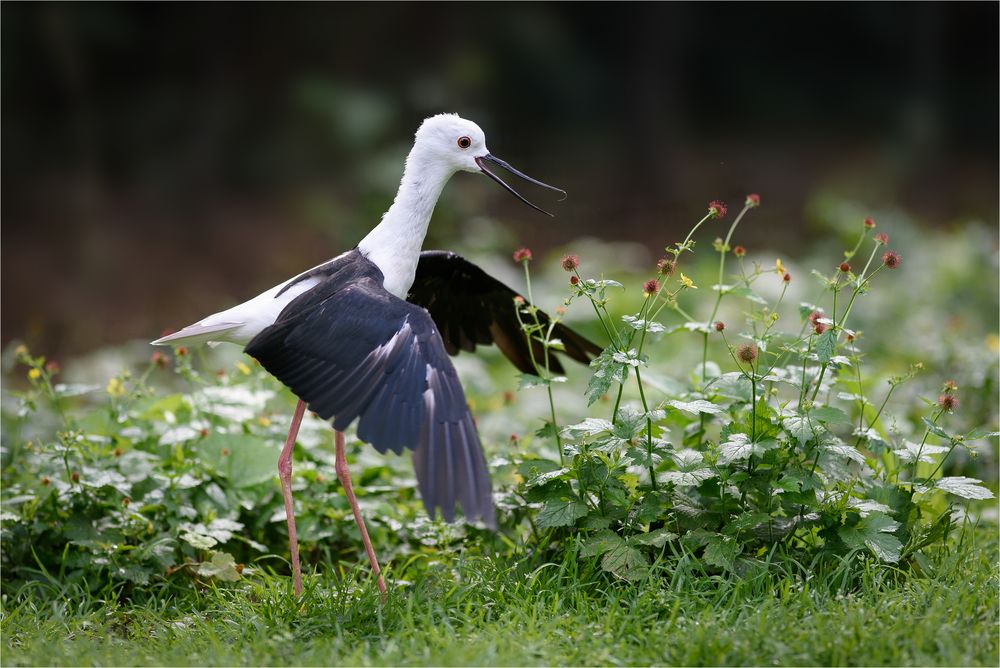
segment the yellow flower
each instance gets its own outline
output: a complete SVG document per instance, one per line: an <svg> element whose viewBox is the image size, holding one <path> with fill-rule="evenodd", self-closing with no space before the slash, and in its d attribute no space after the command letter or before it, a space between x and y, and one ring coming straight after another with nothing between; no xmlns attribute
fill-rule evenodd
<svg viewBox="0 0 1000 668"><path fill-rule="evenodd" d="M680 275L680 280L682 284L685 288L697 289L697 287L692 280L688 277L682 272Z"/></svg>
<svg viewBox="0 0 1000 668"><path fill-rule="evenodd" d="M118 377L113 377L108 382L106 390L109 395L113 397L121 397L127 392L123 382Z"/></svg>
<svg viewBox="0 0 1000 668"><path fill-rule="evenodd" d="M775 268L776 273L783 276L787 271L782 262L780 258L776 259Z"/></svg>
<svg viewBox="0 0 1000 668"><path fill-rule="evenodd" d="M262 416L258 417L258 423L262 426L267 427L271 425L271 420L266 416Z"/></svg>
<svg viewBox="0 0 1000 668"><path fill-rule="evenodd" d="M31 368L28 373L28 378L32 380L36 380L40 378L42 374L40 370L36 368Z"/></svg>
<svg viewBox="0 0 1000 668"><path fill-rule="evenodd" d="M237 361L235 366L239 371L245 375L250 375L251 369L245 363L241 361Z"/></svg>

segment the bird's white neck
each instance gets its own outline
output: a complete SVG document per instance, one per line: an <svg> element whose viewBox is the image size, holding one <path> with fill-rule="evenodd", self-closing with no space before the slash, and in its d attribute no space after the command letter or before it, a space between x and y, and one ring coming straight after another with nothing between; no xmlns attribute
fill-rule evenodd
<svg viewBox="0 0 1000 668"><path fill-rule="evenodd" d="M399 189L392 205L383 216L381 221L358 245L359 250L370 260L377 265L383 274L385 290L404 300L414 279L417 264L430 219L443 187L454 171L430 156L423 154L416 145L408 156Z"/></svg>

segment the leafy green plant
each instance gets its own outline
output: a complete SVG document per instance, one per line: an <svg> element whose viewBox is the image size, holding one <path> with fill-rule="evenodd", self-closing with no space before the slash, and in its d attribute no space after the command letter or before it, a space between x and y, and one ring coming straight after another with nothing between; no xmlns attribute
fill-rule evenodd
<svg viewBox="0 0 1000 668"><path fill-rule="evenodd" d="M710 288L706 320L697 319L694 307L681 307L681 296L699 289L681 268L695 248L695 234L705 222L726 216L726 205L714 201L682 242L668 247L655 276L644 282L641 308L616 322L608 305L620 282L582 275L577 256L564 257L563 266L571 275L567 307L577 300L589 303L609 344L594 362L586 397L591 408L613 395L608 417L590 415L570 425L557 426L551 386L556 381L543 361L535 360L536 374L521 385L547 387L551 418L535 436L556 439L559 461L526 454L515 463L521 481L511 493L528 504L541 504L531 526L544 544L581 544L580 556L599 558L602 569L627 580L646 578L654 562L695 558L707 572L730 571L745 574L768 569L775 554L792 554L844 566L863 558L908 567L923 560L922 549L943 543L952 527L954 504L994 496L977 478L938 475L951 452L998 433L979 428L958 433L947 422L958 403L958 388L952 380L944 383L939 397L911 413L923 436L915 443L879 421L893 392L922 369L919 363L891 379L880 394L864 382L864 369L874 362L863 353L861 336L847 325L855 304L902 264L899 254L886 248L887 236L873 233L875 222L865 219L855 243L832 272L811 272L822 292L817 304L799 303L791 327L782 329L789 309L783 302L792 277L780 259L772 269L745 263L745 249L729 247L738 225L761 198L750 194L724 239L716 239L712 249L718 254L718 282ZM642 378L660 338L700 335L703 357L686 382L664 392ZM547 356L562 345L535 321L528 272L530 251L516 254L528 277L529 303L516 302L525 336L538 342ZM742 301L744 320L739 330L715 319L724 298ZM763 281L778 281L782 286L776 301L768 301L757 288ZM639 405L622 404L624 390L634 381ZM726 263L732 254L737 270L727 277ZM672 325L657 319L671 313L678 322ZM709 359L710 349L722 355L719 362Z"/></svg>
<svg viewBox="0 0 1000 668"><path fill-rule="evenodd" d="M939 352L926 367L953 368L964 387L924 380L931 372L895 350L875 328L867 335L851 327L863 304L897 279L872 228L862 225L830 272L814 275L816 298L799 304L785 264L762 266L734 243L759 201L751 197L699 266L700 234L727 212L717 202L643 279L592 275L589 261L567 255L561 263L571 283L551 323L568 316L569 308L591 318L607 344L583 389L550 371L551 353L561 346L534 310L553 292L526 250L518 253L526 278L525 298L515 305L525 334L541 343L534 373L521 376L522 396L497 396L511 370L501 355L457 358L495 474L501 533L426 518L407 458L383 457L353 438L347 441L358 493L386 570L412 580L433 563L442 568L469 554L488 554L535 564L583 562L580 573L638 581L678 572L739 577L796 563L849 581L886 563L895 571L925 568L925 552L944 543L964 503L991 497L972 458L995 419L995 371L987 370L966 384L979 360L942 335ZM159 354L99 384L66 383L58 366L21 348L4 356L20 378L5 377L2 430L2 577L5 588L34 584L128 597L158 588L201 589L271 571L286 575L288 547L276 463L295 398L248 359L224 362L179 348L170 356ZM330 425L307 415L296 447L293 483L305 571L359 568L361 544L336 477ZM545 419L535 435L508 441L507 434L524 431L537 414ZM956 274L954 284L969 284L969 274ZM637 301L625 285L643 286ZM676 361L684 353L689 369L681 372Z"/></svg>
<svg viewBox="0 0 1000 668"><path fill-rule="evenodd" d="M27 370L28 388L8 394L4 417L2 554L5 582L77 583L98 591L110 587L127 593L134 587L166 582L201 584L234 581L257 568L286 570L286 564L274 556L288 550L282 501L274 480L291 398L264 370L239 361L232 368L208 375L199 371L188 350L179 347L172 358L156 352L140 374L123 373L110 379L106 386L57 383L58 367L20 347L14 355ZM299 534L305 561L355 565L359 541L333 471L334 457L328 424L309 416L300 432L295 484ZM464 537L466 529L428 521L419 509L414 480L382 460L361 458L365 465L359 485L362 502L375 511L370 527L378 540L393 547L389 556L403 558L428 546L446 546ZM181 386L180 391L159 392L170 384Z"/></svg>

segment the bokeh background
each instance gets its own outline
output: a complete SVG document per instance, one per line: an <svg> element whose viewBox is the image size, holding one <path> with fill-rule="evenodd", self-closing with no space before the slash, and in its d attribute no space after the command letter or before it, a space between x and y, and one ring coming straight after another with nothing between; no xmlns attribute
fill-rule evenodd
<svg viewBox="0 0 1000 668"><path fill-rule="evenodd" d="M480 123L494 152L530 174L568 189L570 198L557 206L535 191L525 193L559 212L554 222L536 215L485 180L465 173L452 180L436 213L428 245L502 257L516 245L529 244L540 258L566 248L629 249L611 257L651 262L718 197L738 206L746 192L760 192L765 204L741 230L740 243L766 252L795 253L871 214L895 233L906 230L910 245L933 239L951 241L950 272L970 247L985 251L975 266L945 284L937 304L966 300L971 315L957 325L978 335L996 331L998 176L998 3L928 3L772 4L472 4L4 3L2 7L2 338L62 358L131 340L145 340L252 295L356 243L390 203L414 129L425 115L452 110ZM931 275L941 254L904 249L904 257L922 257ZM926 327L951 316L927 312ZM585 238L616 242L615 247L575 241ZM969 295L968 276L981 282Z"/></svg>

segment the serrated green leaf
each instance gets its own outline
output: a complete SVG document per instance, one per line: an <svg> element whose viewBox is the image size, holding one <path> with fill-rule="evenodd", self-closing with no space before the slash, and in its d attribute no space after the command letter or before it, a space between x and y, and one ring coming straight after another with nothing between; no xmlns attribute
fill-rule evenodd
<svg viewBox="0 0 1000 668"><path fill-rule="evenodd" d="M842 443L831 443L823 446L824 451L831 453L835 455L847 458L860 464L864 464L866 460L864 455L852 446Z"/></svg>
<svg viewBox="0 0 1000 668"><path fill-rule="evenodd" d="M648 571L648 560L643 552L623 541L603 554L601 564L603 569L625 580L637 580L645 576Z"/></svg>
<svg viewBox="0 0 1000 668"><path fill-rule="evenodd" d="M276 463L282 444L277 440L265 439L254 434L238 433L222 433L214 431L199 442L197 446L203 459L214 467L217 472L227 478L234 487L242 488L270 481L277 475Z"/></svg>
<svg viewBox="0 0 1000 668"><path fill-rule="evenodd" d="M601 555L610 550L625 542L620 536L609 530L603 530L592 536L584 542L580 549L579 555L582 557L591 557Z"/></svg>
<svg viewBox="0 0 1000 668"><path fill-rule="evenodd" d="M730 535L736 535L744 531L752 529L760 525L767 523L770 517L767 513L744 512L731 520L724 526L723 533Z"/></svg>
<svg viewBox="0 0 1000 668"><path fill-rule="evenodd" d="M725 570L732 570L735 565L736 558L742 550L742 546L734 539L730 537L715 534L708 539L703 556L704 561L709 564Z"/></svg>
<svg viewBox="0 0 1000 668"><path fill-rule="evenodd" d="M658 334L665 331L665 327L659 322L642 319L635 316L626 315L621 318L629 327L638 331L642 331L644 329L651 334Z"/></svg>
<svg viewBox="0 0 1000 668"><path fill-rule="evenodd" d="M640 534L635 537L634 541L639 544L651 546L656 548L660 548L668 542L676 539L679 536L666 528L661 528L644 534Z"/></svg>
<svg viewBox="0 0 1000 668"><path fill-rule="evenodd" d="M988 489L981 486L982 481L978 479L961 476L950 476L941 478L933 482L933 487L966 499L974 499L981 500L993 498L993 493Z"/></svg>
<svg viewBox="0 0 1000 668"><path fill-rule="evenodd" d="M191 532L185 532L179 537L197 549L209 549L216 545L219 542L213 537Z"/></svg>
<svg viewBox="0 0 1000 668"><path fill-rule="evenodd" d="M229 582L234 582L239 580L241 576L238 570L233 556L224 552L213 552L209 562L204 562L198 565L197 570L199 575L207 577L213 577L219 580Z"/></svg>
<svg viewBox="0 0 1000 668"><path fill-rule="evenodd" d="M542 486L552 481L566 476L569 472L569 468L560 468L538 474L529 479L524 485L528 489L535 487Z"/></svg>
<svg viewBox="0 0 1000 668"><path fill-rule="evenodd" d="M572 438L578 437L582 435L592 436L604 432L610 432L613 428L612 423L608 420L588 417L581 422L565 427L562 431L563 435Z"/></svg>
<svg viewBox="0 0 1000 668"><path fill-rule="evenodd" d="M854 549L868 549L880 559L890 563L895 563L899 561L902 548L902 543L892 533L901 525L885 514L878 512L872 512L855 526L844 526L839 529L838 534L845 544Z"/></svg>
<svg viewBox="0 0 1000 668"><path fill-rule="evenodd" d="M748 435L743 433L729 434L728 440L719 445L718 465L727 465L733 462L746 460L753 452L753 444L750 440Z"/></svg>
<svg viewBox="0 0 1000 668"><path fill-rule="evenodd" d="M560 496L553 498L547 498L537 517L537 526L542 527L550 527L569 526L574 524L576 520L588 514L588 508L586 504L574 496Z"/></svg>
<svg viewBox="0 0 1000 668"><path fill-rule="evenodd" d="M591 405L607 392L613 383L624 383L628 376L628 366L614 360L615 350L608 348L590 362L590 366L595 370L590 380L585 394L588 401L588 406Z"/></svg>
<svg viewBox="0 0 1000 668"><path fill-rule="evenodd" d="M679 486L695 486L699 485L706 480L716 477L716 473L709 468L705 467L688 471L670 471L659 474L658 479L663 482L669 482Z"/></svg>
<svg viewBox="0 0 1000 668"><path fill-rule="evenodd" d="M691 401L670 400L666 404L676 409L694 415L701 413L712 414L717 414L722 411L722 407L705 400L700 399Z"/></svg>
<svg viewBox="0 0 1000 668"><path fill-rule="evenodd" d="M812 421L806 416L793 416L783 419L782 424L789 434L796 438L800 446L804 445L825 429Z"/></svg>
<svg viewBox="0 0 1000 668"><path fill-rule="evenodd" d="M815 349L818 360L822 363L829 363L835 353L836 345L836 337L834 329L829 328L820 335L816 343Z"/></svg>
<svg viewBox="0 0 1000 668"><path fill-rule="evenodd" d="M814 408L808 412L813 419L826 423L841 424L851 424L852 420L844 411L838 408L829 406Z"/></svg>

